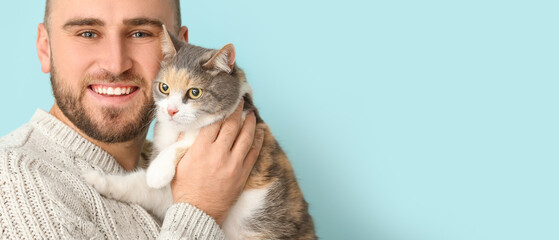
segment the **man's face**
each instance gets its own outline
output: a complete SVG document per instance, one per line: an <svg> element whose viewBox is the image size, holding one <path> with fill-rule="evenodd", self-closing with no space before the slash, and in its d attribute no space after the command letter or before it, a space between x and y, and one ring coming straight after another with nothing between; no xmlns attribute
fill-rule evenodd
<svg viewBox="0 0 559 240"><path fill-rule="evenodd" d="M54 0L51 5L49 36L51 56L50 64L51 80L57 105L73 124L90 137L103 142L121 142L130 140L146 130L151 120L153 103L151 85L159 69L161 56L160 38L161 30L161 23L174 27L173 1L150 0Z"/></svg>

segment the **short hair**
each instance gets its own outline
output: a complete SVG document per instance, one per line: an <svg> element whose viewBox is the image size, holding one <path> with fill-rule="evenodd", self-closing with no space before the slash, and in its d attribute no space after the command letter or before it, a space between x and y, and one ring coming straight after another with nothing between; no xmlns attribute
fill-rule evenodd
<svg viewBox="0 0 559 240"><path fill-rule="evenodd" d="M174 4L175 12L175 26L176 24L174 31L178 34L182 23L181 18L180 4L180 0L173 0ZM50 17L51 1L53 0L46 0L45 10L44 19L44 23L46 26L47 31L49 31L50 27Z"/></svg>

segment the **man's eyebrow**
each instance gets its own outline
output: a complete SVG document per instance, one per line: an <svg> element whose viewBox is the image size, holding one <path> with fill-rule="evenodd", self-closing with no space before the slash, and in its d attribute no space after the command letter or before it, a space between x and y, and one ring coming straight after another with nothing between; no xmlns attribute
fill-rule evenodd
<svg viewBox="0 0 559 240"><path fill-rule="evenodd" d="M72 19L66 22L63 26L64 29L75 26L104 26L105 24L104 22L98 19L92 18L74 18L76 19Z"/></svg>
<svg viewBox="0 0 559 240"><path fill-rule="evenodd" d="M126 25L137 26L147 25L151 25L157 27L162 28L163 23L159 19L149 18L133 18L131 19L127 19L123 20L123 23Z"/></svg>

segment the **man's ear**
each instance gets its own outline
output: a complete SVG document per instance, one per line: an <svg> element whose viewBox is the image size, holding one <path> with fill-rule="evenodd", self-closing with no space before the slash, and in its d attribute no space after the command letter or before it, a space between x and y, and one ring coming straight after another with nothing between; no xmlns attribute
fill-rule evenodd
<svg viewBox="0 0 559 240"><path fill-rule="evenodd" d="M49 39L48 32L44 23L40 23L38 26L38 31L36 44L38 57L41 64L41 68L42 72L47 73L49 73L51 69L51 52Z"/></svg>
<svg viewBox="0 0 559 240"><path fill-rule="evenodd" d="M179 32L179 38L180 40L188 43L188 28L186 26L182 26Z"/></svg>
<svg viewBox="0 0 559 240"><path fill-rule="evenodd" d="M229 43L216 52L210 60L203 64L203 68L209 72L213 75L217 75L220 72L225 72L230 73L233 71L236 54L233 44Z"/></svg>

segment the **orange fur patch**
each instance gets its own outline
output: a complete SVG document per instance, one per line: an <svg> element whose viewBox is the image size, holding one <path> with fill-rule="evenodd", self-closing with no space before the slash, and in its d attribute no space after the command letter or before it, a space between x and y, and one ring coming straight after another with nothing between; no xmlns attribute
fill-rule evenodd
<svg viewBox="0 0 559 240"><path fill-rule="evenodd" d="M170 86L171 90L170 89L171 93L185 93L188 89L189 83L190 85L191 78L190 74L184 69L178 69L174 67L170 67L165 70L165 73L163 79L166 84Z"/></svg>
<svg viewBox="0 0 559 240"><path fill-rule="evenodd" d="M264 130L264 142L257 161L245 186L245 189L258 188L262 188L275 181L277 176L270 174L270 171L279 170L281 171L280 176L289 178L290 179L295 179L292 167L287 157L275 140L267 124L263 123L259 123L256 127Z"/></svg>

